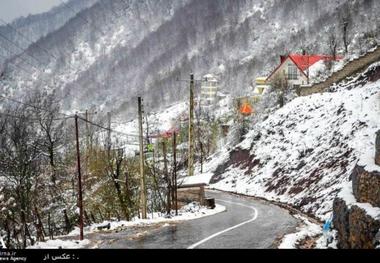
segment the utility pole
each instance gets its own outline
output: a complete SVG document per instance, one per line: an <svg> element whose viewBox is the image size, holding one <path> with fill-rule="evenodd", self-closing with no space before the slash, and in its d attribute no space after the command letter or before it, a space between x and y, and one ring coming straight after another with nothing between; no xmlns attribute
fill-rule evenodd
<svg viewBox="0 0 380 263"><path fill-rule="evenodd" d="M176 132L174 132L173 135L173 178L172 182L174 182L174 191L175 199L174 197L175 203L175 207L176 215L178 215L178 207L177 190L177 171L176 148Z"/></svg>
<svg viewBox="0 0 380 263"><path fill-rule="evenodd" d="M83 180L84 188L86 185L86 178L88 178L88 174L89 158L90 153L89 152L89 125L88 120L89 122L89 116L87 108L85 112L86 128L86 153L85 170L85 175L83 176Z"/></svg>
<svg viewBox="0 0 380 263"><path fill-rule="evenodd" d="M146 219L147 217L147 210L146 189L145 184L144 163L144 155L143 134L143 125L142 120L143 122L142 113L142 98L138 96L138 111L139 119L138 117L139 123L139 135L140 155L140 191L142 218L142 219Z"/></svg>
<svg viewBox="0 0 380 263"><path fill-rule="evenodd" d="M84 239L83 234L83 206L82 187L81 168L80 159L80 155L79 136L78 120L78 116L76 113L75 116L75 121L76 137L76 141L77 159L78 179L78 184L79 192L78 199L79 197L78 203L80 215L79 214L80 234L80 240L82 240Z"/></svg>
<svg viewBox="0 0 380 263"><path fill-rule="evenodd" d="M107 116L108 124L107 129L108 127L107 138L107 151L108 157L110 160L111 148L111 113L109 112L107 112Z"/></svg>
<svg viewBox="0 0 380 263"><path fill-rule="evenodd" d="M190 74L190 91L189 112L189 131L188 160L188 175L193 177L194 173L194 153L193 155L194 148L194 144L193 139L194 141L193 134L194 126L193 122L194 116L194 74Z"/></svg>
<svg viewBox="0 0 380 263"><path fill-rule="evenodd" d="M163 155L164 159L164 171L167 183L167 214L170 215L171 206L171 202L170 198L171 194L171 186L170 177L168 172L167 157L166 141L165 138L162 142Z"/></svg>

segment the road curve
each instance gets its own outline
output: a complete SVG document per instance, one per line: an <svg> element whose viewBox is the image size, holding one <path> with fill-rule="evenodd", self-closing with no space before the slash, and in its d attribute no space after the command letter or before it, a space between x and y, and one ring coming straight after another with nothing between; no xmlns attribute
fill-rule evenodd
<svg viewBox="0 0 380 263"><path fill-rule="evenodd" d="M216 199L216 202L226 207L226 211L215 215L193 220L163 226L153 230L147 234L135 239L130 239L131 231L124 231L117 233L107 233L94 235L89 239L97 244L96 248L139 249L143 249L156 248L160 249L169 248L188 248L192 249L225 248L271 248L276 238L294 230L298 223L296 219L289 214L287 210L281 208L263 201L255 200L215 191L207 191L207 195Z"/></svg>

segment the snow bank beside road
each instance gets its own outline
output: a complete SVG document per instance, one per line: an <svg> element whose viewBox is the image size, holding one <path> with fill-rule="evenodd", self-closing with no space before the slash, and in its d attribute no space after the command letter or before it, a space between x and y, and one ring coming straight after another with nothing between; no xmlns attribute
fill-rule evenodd
<svg viewBox="0 0 380 263"><path fill-rule="evenodd" d="M148 219L143 219L135 218L131 221L105 221L99 224L93 224L84 228L84 235L92 233L107 231L122 230L131 227L140 227L162 223L166 223L190 220L196 219L217 214L225 211L227 207L217 204L214 209L209 209L206 207L200 206L199 203L193 202L181 208L178 212L178 216L172 211L171 217L166 217L166 214L158 213L148 214ZM54 240L49 240L46 242L39 242L35 245L28 248L41 249L45 248L49 249L54 248L73 249L86 247L90 242L86 239L82 241L72 240L61 240L64 239L78 237L79 235L79 228L76 228L66 236L61 236ZM99 227L105 227L103 231Z"/></svg>
<svg viewBox="0 0 380 263"><path fill-rule="evenodd" d="M318 225L309 221L307 219L297 215L295 217L300 219L303 221L303 225L298 227L297 228L297 232L289 234L284 236L281 243L278 248L281 249L294 249L298 248L299 242L303 240L308 237L312 238L316 236L322 235L322 228Z"/></svg>
<svg viewBox="0 0 380 263"><path fill-rule="evenodd" d="M82 241L76 240L65 240L57 239L55 240L49 240L45 242L38 242L33 246L28 247L28 249L79 249L83 248L88 245L90 241L86 239Z"/></svg>

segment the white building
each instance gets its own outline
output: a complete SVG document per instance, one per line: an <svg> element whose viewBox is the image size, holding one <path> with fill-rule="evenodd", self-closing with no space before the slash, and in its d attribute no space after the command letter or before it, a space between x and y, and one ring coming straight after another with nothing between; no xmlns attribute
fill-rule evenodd
<svg viewBox="0 0 380 263"><path fill-rule="evenodd" d="M290 54L286 56L280 56L280 64L270 75L265 82L275 85L282 85L287 86L291 88L298 88L304 85L310 84L313 80L310 74L311 67L320 61L336 61L341 59L341 57L335 57L324 55Z"/></svg>
<svg viewBox="0 0 380 263"><path fill-rule="evenodd" d="M217 79L211 74L208 74L203 77L201 88L200 106L203 111L208 111L212 110L213 106L215 106L216 100L217 102L218 83Z"/></svg>

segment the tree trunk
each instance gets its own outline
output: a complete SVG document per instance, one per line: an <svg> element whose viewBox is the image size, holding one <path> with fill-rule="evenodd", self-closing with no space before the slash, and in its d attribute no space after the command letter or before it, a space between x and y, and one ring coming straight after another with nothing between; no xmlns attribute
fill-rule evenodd
<svg viewBox="0 0 380 263"><path fill-rule="evenodd" d="M123 196L121 190L120 184L118 182L114 180L114 183L118 198L120 205L122 209L123 214L126 220L129 221L130 219L129 212L128 214L128 209L123 198Z"/></svg>
<svg viewBox="0 0 380 263"><path fill-rule="evenodd" d="M87 225L91 225L91 221L88 215L86 210L84 210L84 211L85 218Z"/></svg>
<svg viewBox="0 0 380 263"><path fill-rule="evenodd" d="M37 228L37 240L43 242L46 235L46 233L43 226L42 219L41 221L40 215L36 206L34 206L34 209L35 215L37 219L36 230Z"/></svg>
<svg viewBox="0 0 380 263"><path fill-rule="evenodd" d="M56 168L54 160L54 151L53 146L51 147L49 147L49 155L51 170L52 168L51 180L54 186L56 185Z"/></svg>
<svg viewBox="0 0 380 263"><path fill-rule="evenodd" d="M348 43L347 34L348 22L346 21L344 21L343 28L343 41L345 50L345 54L349 53L348 52Z"/></svg>
<svg viewBox="0 0 380 263"><path fill-rule="evenodd" d="M49 236L52 241L53 238L53 233L52 229L51 218L50 213L48 213L48 228Z"/></svg>
<svg viewBox="0 0 380 263"><path fill-rule="evenodd" d="M99 215L102 222L104 221L104 218L100 209L99 207L98 209Z"/></svg>
<svg viewBox="0 0 380 263"><path fill-rule="evenodd" d="M97 223L97 221L93 213L91 212L90 211L90 216L93 222L96 223Z"/></svg>
<svg viewBox="0 0 380 263"><path fill-rule="evenodd" d="M26 221L25 206L24 201L21 201L21 217L22 231L22 245L24 249L26 248L27 244L27 225Z"/></svg>
<svg viewBox="0 0 380 263"><path fill-rule="evenodd" d="M11 243L11 229L9 221L10 221L9 216L7 216L6 221L6 228L5 226L7 235L6 242L6 246L9 250Z"/></svg>
<svg viewBox="0 0 380 263"><path fill-rule="evenodd" d="M66 233L69 234L70 232L72 227L68 216L67 214L67 210L65 208L63 212L64 213L65 227Z"/></svg>

